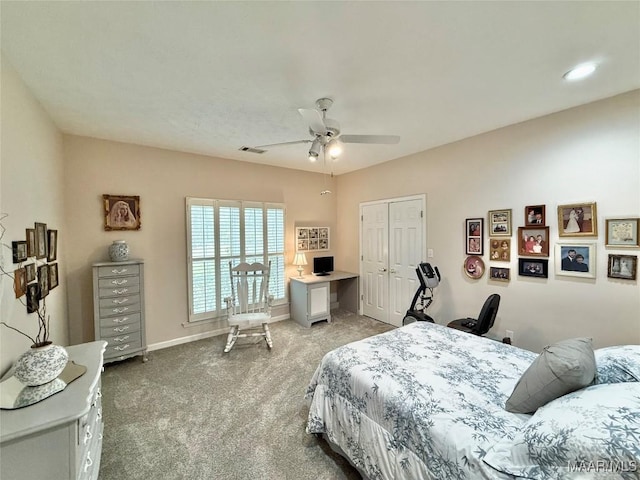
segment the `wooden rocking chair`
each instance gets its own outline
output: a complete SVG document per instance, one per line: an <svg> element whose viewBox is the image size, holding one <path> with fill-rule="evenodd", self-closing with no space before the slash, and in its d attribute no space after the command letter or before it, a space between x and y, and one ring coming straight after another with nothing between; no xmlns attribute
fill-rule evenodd
<svg viewBox="0 0 640 480"><path fill-rule="evenodd" d="M231 296L224 299L227 305L228 323L230 328L224 352L229 352L236 342L237 338L241 337L264 336L269 350L273 346L268 324L271 320L271 304L273 296L269 295L269 285L270 261L268 266L260 263L247 264L243 262L233 268L231 262L229 262L231 281ZM261 327L261 332L239 333L245 330L254 330Z"/></svg>

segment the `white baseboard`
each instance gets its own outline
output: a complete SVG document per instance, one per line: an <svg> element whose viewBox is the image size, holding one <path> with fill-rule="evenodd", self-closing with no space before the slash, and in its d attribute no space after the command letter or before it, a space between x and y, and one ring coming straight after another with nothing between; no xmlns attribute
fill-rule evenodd
<svg viewBox="0 0 640 480"><path fill-rule="evenodd" d="M178 338L162 342L151 344L147 346L147 351L154 351L199 340L220 335L226 335L230 329L226 327L214 330ZM273 317L271 323L289 319L291 315L286 314L277 317Z"/></svg>

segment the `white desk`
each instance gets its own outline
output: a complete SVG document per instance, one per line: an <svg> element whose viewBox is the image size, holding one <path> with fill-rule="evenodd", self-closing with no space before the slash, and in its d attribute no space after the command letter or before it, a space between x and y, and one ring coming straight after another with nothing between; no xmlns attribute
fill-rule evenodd
<svg viewBox="0 0 640 480"><path fill-rule="evenodd" d="M306 275L302 277L290 277L290 283L291 303L290 314L295 321L306 327L310 327L313 323L324 320L331 321L330 304L331 284L337 285L338 302L341 308L357 313L359 302L359 293L358 274L340 271L335 271L325 276Z"/></svg>

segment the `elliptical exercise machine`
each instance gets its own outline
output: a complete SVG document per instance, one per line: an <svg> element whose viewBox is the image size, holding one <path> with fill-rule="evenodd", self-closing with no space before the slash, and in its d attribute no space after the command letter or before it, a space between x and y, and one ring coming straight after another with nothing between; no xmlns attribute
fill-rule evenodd
<svg viewBox="0 0 640 480"><path fill-rule="evenodd" d="M425 321L435 323L432 317L426 314L426 310L433 301L433 289L438 286L441 278L438 267L432 268L430 264L422 262L417 266L416 271L420 284L413 298L410 308L407 312L403 320L403 326L418 321ZM425 293L428 289L430 294Z"/></svg>

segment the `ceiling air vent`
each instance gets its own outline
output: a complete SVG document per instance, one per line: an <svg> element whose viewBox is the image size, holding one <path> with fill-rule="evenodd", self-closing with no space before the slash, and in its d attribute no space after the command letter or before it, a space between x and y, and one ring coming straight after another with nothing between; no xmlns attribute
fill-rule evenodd
<svg viewBox="0 0 640 480"><path fill-rule="evenodd" d="M251 147L243 146L238 149L241 151L259 154L262 154L266 152L267 151L262 149Z"/></svg>

